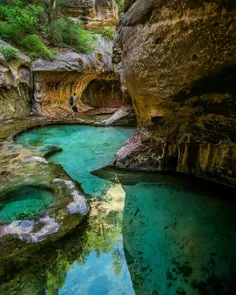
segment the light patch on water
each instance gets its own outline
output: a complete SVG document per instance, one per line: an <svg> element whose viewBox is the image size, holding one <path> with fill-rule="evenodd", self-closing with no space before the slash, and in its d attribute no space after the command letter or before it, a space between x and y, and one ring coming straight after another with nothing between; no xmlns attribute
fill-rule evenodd
<svg viewBox="0 0 236 295"><path fill-rule="evenodd" d="M113 212L122 212L124 208L125 200L125 192L121 184L112 184L108 190L106 196L104 200L98 201L94 200L91 205L91 211L90 215L93 217L97 216L103 211L105 211L107 215Z"/></svg>

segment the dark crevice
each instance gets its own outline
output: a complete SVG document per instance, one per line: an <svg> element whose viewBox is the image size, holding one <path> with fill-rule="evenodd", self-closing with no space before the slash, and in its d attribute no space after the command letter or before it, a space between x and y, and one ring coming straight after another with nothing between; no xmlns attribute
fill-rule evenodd
<svg viewBox="0 0 236 295"><path fill-rule="evenodd" d="M234 64L220 69L216 72L202 78L194 83L187 89L185 89L181 91L177 94L169 98L175 101L180 102L191 97L198 96L205 94L212 93L230 93L235 95L236 93L236 64Z"/></svg>
<svg viewBox="0 0 236 295"><path fill-rule="evenodd" d="M163 116L155 116L151 117L151 122L156 125L156 124L160 124L163 122L161 122L163 118Z"/></svg>

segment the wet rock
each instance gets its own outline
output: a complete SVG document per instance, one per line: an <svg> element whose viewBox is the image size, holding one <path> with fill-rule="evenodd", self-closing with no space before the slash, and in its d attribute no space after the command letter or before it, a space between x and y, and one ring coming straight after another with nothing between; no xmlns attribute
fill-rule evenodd
<svg viewBox="0 0 236 295"><path fill-rule="evenodd" d="M41 163L48 164L48 163L45 158L37 156L34 156L30 157L25 157L21 159L22 163L27 163L25 164L30 163Z"/></svg>
<svg viewBox="0 0 236 295"><path fill-rule="evenodd" d="M1 200L5 195L9 203L1 210L0 243L0 259L5 259L18 257L27 250L33 248L32 243L44 243L57 240L69 232L81 223L90 210L85 197L82 193L78 184L73 182L60 165L48 163L43 156L51 152L61 150L54 147L47 147L43 150L27 150L14 142L13 137L9 135L25 130L25 125L34 126L42 123L42 120L27 119L29 120L13 121L6 122L1 126L0 137L1 148L0 151L0 192ZM16 198L19 191L31 189L46 190L52 194L53 202L45 203L45 200L30 198L22 200L21 197L13 202L9 196ZM18 153L13 157L1 157L4 155L14 153L17 149ZM44 119L45 124L48 121Z"/></svg>

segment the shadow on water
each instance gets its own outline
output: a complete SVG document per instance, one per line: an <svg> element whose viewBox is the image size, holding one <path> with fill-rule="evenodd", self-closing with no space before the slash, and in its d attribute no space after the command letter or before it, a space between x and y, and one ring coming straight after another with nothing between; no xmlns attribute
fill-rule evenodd
<svg viewBox="0 0 236 295"><path fill-rule="evenodd" d="M147 294L232 294L236 294L236 248L235 223L236 213L235 190L201 180L179 175L150 174L146 173L132 173L124 171L115 170L108 167L94 172L94 174L107 177L113 181L122 183L126 194L123 218L123 233L124 251L136 295Z"/></svg>
<svg viewBox="0 0 236 295"><path fill-rule="evenodd" d="M122 184L126 195L123 216L123 240L126 259L136 294L235 294L236 288L235 282L236 274L236 249L235 224L236 212L235 189L229 188L198 179L179 175L142 173L136 172L131 173L126 171L105 167L92 173L97 176L108 179L113 182Z"/></svg>
<svg viewBox="0 0 236 295"><path fill-rule="evenodd" d="M106 168L95 170L105 165L120 144L130 135L131 131L107 129L94 129L90 127L81 128L73 127L55 127L36 131L21 137L22 142L31 143L40 139L43 143L61 147L63 152L52 156L51 161L62 164L65 170L77 181L82 181L86 192L99 197L92 202L91 215L83 226L56 243L51 244L27 254L30 261L22 257L13 263L1 265L4 269L1 274L0 294L35 295L41 294L56 295L80 294L85 295L129 295L204 294L235 294L236 253L235 220L236 215L235 190L214 184L180 175L171 175L128 172Z"/></svg>

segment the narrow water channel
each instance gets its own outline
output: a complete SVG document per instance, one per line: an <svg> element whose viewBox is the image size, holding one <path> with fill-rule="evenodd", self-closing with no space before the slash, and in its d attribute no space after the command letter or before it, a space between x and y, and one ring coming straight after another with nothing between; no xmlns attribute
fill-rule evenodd
<svg viewBox="0 0 236 295"><path fill-rule="evenodd" d="M91 216L85 225L52 246L50 246L32 260L31 264L8 278L0 287L0 294L22 294L99 295L122 295L209 294L235 294L236 252L235 219L236 215L235 190L203 181L182 176L112 171L101 171L91 175L91 172L105 166L126 139L132 134L133 130L119 127L99 128L87 126L52 126L25 132L16 140L32 150L47 145L61 147L63 151L50 157L49 161L61 164L71 177L82 184L84 191L93 197Z"/></svg>

